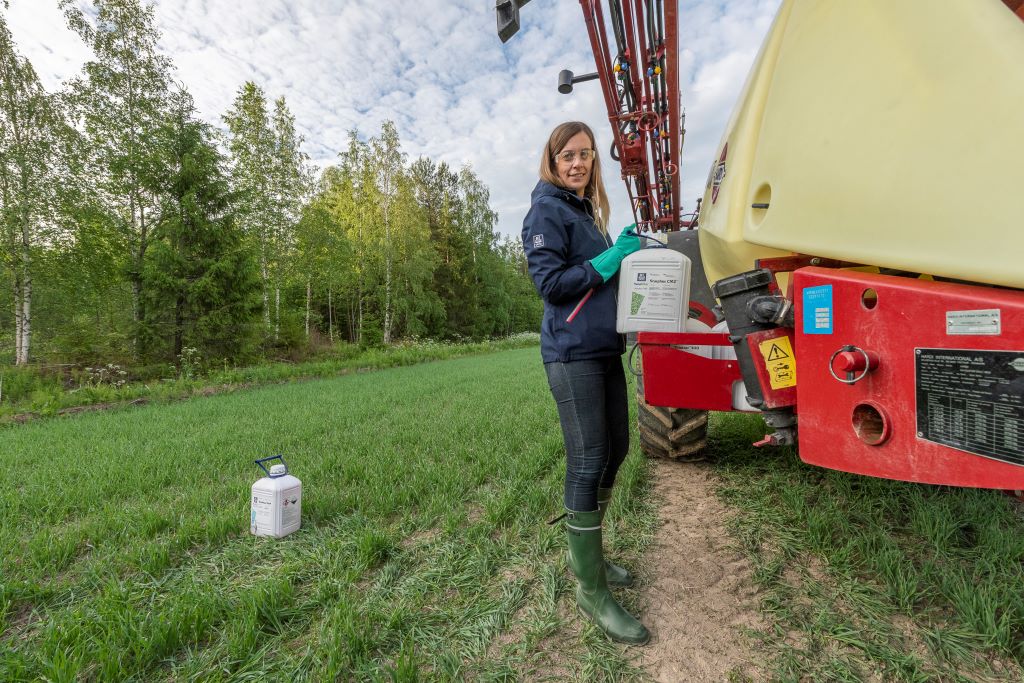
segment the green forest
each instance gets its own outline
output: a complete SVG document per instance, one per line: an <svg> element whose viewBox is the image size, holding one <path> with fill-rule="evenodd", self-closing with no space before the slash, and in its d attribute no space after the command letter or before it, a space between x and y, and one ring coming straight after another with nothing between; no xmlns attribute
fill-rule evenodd
<svg viewBox="0 0 1024 683"><path fill-rule="evenodd" d="M56 92L46 91L31 63L20 52L0 11L0 271L7 296L0 297L0 365L39 367L117 364L142 377L152 367L259 363L262 359L301 358L317 350L347 344L376 348L410 340L477 340L537 329L541 305L528 278L519 241L499 238L487 188L471 168L403 155L397 126L387 121L373 135L352 129L334 164L320 170L310 163L286 100L251 81L242 83L216 127L202 120L185 83L176 81L172 57L161 53L152 6L140 0L96 0L95 14L85 15L72 0L60 0L68 25L92 51L91 59Z"/></svg>

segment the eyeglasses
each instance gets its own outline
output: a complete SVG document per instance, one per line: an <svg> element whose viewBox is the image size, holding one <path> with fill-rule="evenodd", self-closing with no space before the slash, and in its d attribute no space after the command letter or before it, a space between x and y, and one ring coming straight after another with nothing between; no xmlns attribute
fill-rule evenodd
<svg viewBox="0 0 1024 683"><path fill-rule="evenodd" d="M554 158L559 161L569 164L573 163L577 157L577 153L581 162L586 162L595 158L596 154L595 150L587 148L585 148L578 151L570 150L565 150L555 155Z"/></svg>

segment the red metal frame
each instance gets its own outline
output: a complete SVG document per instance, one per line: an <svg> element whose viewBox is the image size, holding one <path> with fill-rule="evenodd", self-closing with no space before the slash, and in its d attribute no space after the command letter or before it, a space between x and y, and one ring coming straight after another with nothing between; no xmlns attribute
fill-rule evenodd
<svg viewBox="0 0 1024 683"><path fill-rule="evenodd" d="M755 269L762 269L769 270L775 277L780 273L789 273L803 267L812 266L819 266L829 268L845 268L863 266L861 264L801 254L793 254L793 256L764 258L755 260ZM793 291L792 280L790 280L785 297L792 300ZM776 281L772 281L770 290L775 293L781 293Z"/></svg>
<svg viewBox="0 0 1024 683"><path fill-rule="evenodd" d="M804 462L833 469L884 478L936 484L1003 489L1024 489L1024 369L1017 371L1003 366L1024 366L1024 292L865 273L809 267L795 271L796 349L799 360L799 453ZM847 344L876 357L876 367L855 373L864 377L849 385L828 370ZM811 288L829 288L831 333L804 326L804 298ZM1000 326L998 334L950 334L950 315L973 315L998 309ZM991 371L959 370L957 356L994 358ZM922 353L939 359L940 372L919 366ZM986 447L999 450L992 457L982 453ZM929 420L922 431L921 416ZM948 445L960 438L959 447ZM991 401L984 392L995 392ZM871 289L876 297L864 296Z"/></svg>
<svg viewBox="0 0 1024 683"><path fill-rule="evenodd" d="M732 411L732 384L742 378L737 360L723 360L708 358L687 351L682 347L705 346L722 346L733 348L728 335L723 333L687 333L639 332L637 340L641 349L644 374L644 396L647 403L657 406L723 411Z"/></svg>
<svg viewBox="0 0 1024 683"><path fill-rule="evenodd" d="M664 0L663 23L653 16L655 24L664 23L663 43L647 45L644 27L647 21L645 0L620 0L626 46L621 54L613 54L614 41L609 41L601 0L580 0L604 98L615 146L621 157L622 177L625 182L638 228L642 231L680 229L680 108L678 80L678 0ZM620 57L629 63L628 70L636 98L636 108L625 111L619 104L614 66ZM656 64L663 69L665 89L662 97L656 97L647 69L648 64ZM633 142L619 130L625 122L637 127L637 138ZM668 111L659 111L664 101Z"/></svg>
<svg viewBox="0 0 1024 683"><path fill-rule="evenodd" d="M845 268L863 266L861 264L801 254L795 254L787 257L777 257L757 259L755 263L755 268L768 270L775 274L782 272L792 272L799 268L810 266L818 266L832 268Z"/></svg>

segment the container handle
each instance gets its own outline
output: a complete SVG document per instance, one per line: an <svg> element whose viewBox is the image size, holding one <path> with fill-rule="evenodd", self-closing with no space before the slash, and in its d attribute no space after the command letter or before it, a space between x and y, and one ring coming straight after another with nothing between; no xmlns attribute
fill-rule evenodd
<svg viewBox="0 0 1024 683"><path fill-rule="evenodd" d="M287 472L287 465L281 454L276 455L254 461L266 474L268 477L277 478L271 474L265 463L275 460L280 460L285 466ZM283 475L276 475L278 477Z"/></svg>

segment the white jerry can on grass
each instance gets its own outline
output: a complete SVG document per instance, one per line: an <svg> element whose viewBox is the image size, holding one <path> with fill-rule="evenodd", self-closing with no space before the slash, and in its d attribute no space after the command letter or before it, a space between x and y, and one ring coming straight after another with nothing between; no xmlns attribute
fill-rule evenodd
<svg viewBox="0 0 1024 683"><path fill-rule="evenodd" d="M279 538L287 535L299 529L301 525L301 481L288 473L288 468L281 455L277 455L254 461L268 475L253 483L251 491L251 503L250 530L253 535ZM281 461L267 469L266 463L275 460Z"/></svg>

